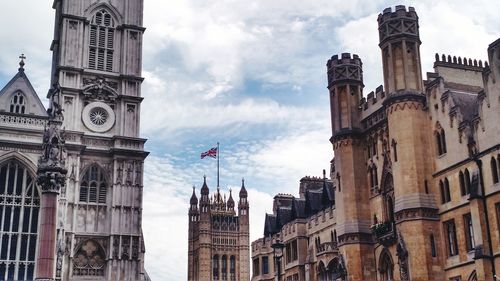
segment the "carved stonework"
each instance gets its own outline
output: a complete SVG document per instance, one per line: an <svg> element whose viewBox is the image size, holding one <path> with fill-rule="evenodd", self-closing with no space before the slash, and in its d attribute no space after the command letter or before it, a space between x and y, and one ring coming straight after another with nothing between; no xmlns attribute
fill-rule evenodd
<svg viewBox="0 0 500 281"><path fill-rule="evenodd" d="M399 267L400 271L401 281L410 281L409 273L408 258L408 251L403 237L399 231L398 233L398 237L397 252Z"/></svg>
<svg viewBox="0 0 500 281"><path fill-rule="evenodd" d="M85 97L90 100L107 101L114 101L118 96L117 90L118 86L116 82L107 81L101 77L96 78L83 78L84 86L82 92Z"/></svg>
<svg viewBox="0 0 500 281"><path fill-rule="evenodd" d="M62 108L59 102L60 101L61 91L59 85L54 85L54 87L49 94L50 104L49 108L47 112L49 116L49 120L44 132L42 147L42 155L39 160L38 164L37 181L41 188L43 193L59 193L65 184L67 171L65 167L66 154L65 145L64 131L61 130L62 123L64 119L62 113Z"/></svg>
<svg viewBox="0 0 500 281"><path fill-rule="evenodd" d="M397 222L408 220L419 219L438 220L439 218L438 211L437 209L429 208L409 208L411 209L406 209L399 211L395 214L395 218Z"/></svg>

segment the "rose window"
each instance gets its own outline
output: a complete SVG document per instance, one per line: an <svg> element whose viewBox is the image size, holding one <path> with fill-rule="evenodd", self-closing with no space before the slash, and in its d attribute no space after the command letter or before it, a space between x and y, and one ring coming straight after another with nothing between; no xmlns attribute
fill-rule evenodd
<svg viewBox="0 0 500 281"><path fill-rule="evenodd" d="M93 108L90 113L90 120L94 125L101 126L105 124L109 116L107 111L104 109L100 107L95 107L97 108Z"/></svg>

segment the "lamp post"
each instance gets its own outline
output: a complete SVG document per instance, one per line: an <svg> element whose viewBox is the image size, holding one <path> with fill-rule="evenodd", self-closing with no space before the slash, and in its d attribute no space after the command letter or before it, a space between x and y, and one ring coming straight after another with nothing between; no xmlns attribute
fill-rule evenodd
<svg viewBox="0 0 500 281"><path fill-rule="evenodd" d="M271 246L273 249L274 256L275 262L276 267L277 265L277 272L276 281L281 281L281 259L283 256L283 248L286 246L278 239L276 239L275 244L274 242Z"/></svg>

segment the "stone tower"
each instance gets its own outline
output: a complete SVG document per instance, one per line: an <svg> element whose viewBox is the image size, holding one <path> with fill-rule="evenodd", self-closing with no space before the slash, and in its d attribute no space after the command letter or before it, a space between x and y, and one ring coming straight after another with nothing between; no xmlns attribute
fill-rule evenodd
<svg viewBox="0 0 500 281"><path fill-rule="evenodd" d="M340 252L345 258L349 280L375 280L375 262L372 254L373 250L370 226L369 195L367 188L364 143L361 133L360 115L358 107L362 94L363 87L362 64L361 60L358 56L347 53L343 53L340 58L336 55L329 60L327 65L328 71L328 86L330 94L331 108L332 136L331 140L335 156L334 165L336 169L331 178L335 180L337 187L335 192L337 215L337 232Z"/></svg>
<svg viewBox="0 0 500 281"><path fill-rule="evenodd" d="M55 0L53 6L56 12L54 40L51 47L53 55L52 84L60 86L62 95L60 103L64 110L66 137L68 179L66 188L62 190L59 199L59 218L57 222L57 247L56 280L75 280L92 276L92 280L144 280L144 248L141 225L142 221L143 167L144 160L148 153L142 149L146 140L139 138L139 123L141 96L142 37L145 29L142 25L143 17L143 0L112 0L108 1L88 0Z"/></svg>
<svg viewBox="0 0 500 281"><path fill-rule="evenodd" d="M211 198L205 177L199 202L194 189L190 200L189 219L188 272L188 281L220 280L241 281L250 281L249 260L249 205L247 199L247 192L243 183L239 194L238 215L235 209L235 202L230 191L228 198L220 193L220 187Z"/></svg>
<svg viewBox="0 0 500 281"><path fill-rule="evenodd" d="M428 134L429 120L427 113L426 98L423 92L420 57L420 45L418 17L414 9L403 6L396 6L395 11L390 8L385 9L378 17L379 34L383 65L385 87L387 91L387 97L384 102L388 123L389 141L393 146L393 153L397 153L397 158L392 164L392 174L394 190L394 206L395 220L398 236L397 254L401 280L443 280L431 270L438 263L438 259L432 258L431 247L421 247L431 244L431 234L439 232L437 206L433 196L426 187L431 179L433 165L432 150L426 149L432 145ZM412 270L408 270L410 263Z"/></svg>

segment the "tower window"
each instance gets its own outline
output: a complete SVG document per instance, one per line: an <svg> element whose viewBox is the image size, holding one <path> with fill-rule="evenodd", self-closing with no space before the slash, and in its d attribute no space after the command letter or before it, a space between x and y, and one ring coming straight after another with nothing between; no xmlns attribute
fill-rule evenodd
<svg viewBox="0 0 500 281"><path fill-rule="evenodd" d="M474 236L474 232L472 222L471 213L464 215L464 223L466 242L467 250L470 251L474 250L475 246Z"/></svg>
<svg viewBox="0 0 500 281"><path fill-rule="evenodd" d="M114 52L115 30L115 22L110 13L107 10L103 9L97 12L92 19L90 27L89 50L89 68L94 69L111 72L113 71Z"/></svg>
<svg viewBox="0 0 500 281"><path fill-rule="evenodd" d="M80 190L79 201L85 203L94 203L105 204L107 197L107 185L103 170L96 165L92 165L87 171L84 176L81 182Z"/></svg>
<svg viewBox="0 0 500 281"><path fill-rule="evenodd" d="M10 104L10 108L9 112L13 113L24 114L25 114L26 104L26 99L22 93L18 92L12 96Z"/></svg>
<svg viewBox="0 0 500 281"><path fill-rule="evenodd" d="M99 243L93 240L88 240L83 243L80 246L74 257L73 270L73 274L77 276L104 276L105 271L106 257L105 252Z"/></svg>
<svg viewBox="0 0 500 281"><path fill-rule="evenodd" d="M493 156L491 159L491 166L492 180L494 184L499 182L498 166L495 158Z"/></svg>
<svg viewBox="0 0 500 281"><path fill-rule="evenodd" d="M454 256L458 254L458 248L456 234L456 229L454 220L450 220L446 222L444 222L444 227L446 234L446 240L449 257Z"/></svg>
<svg viewBox="0 0 500 281"><path fill-rule="evenodd" d="M446 153L447 151L446 145L445 132L443 128L439 128L436 133L436 137L437 149L438 155L442 155Z"/></svg>

